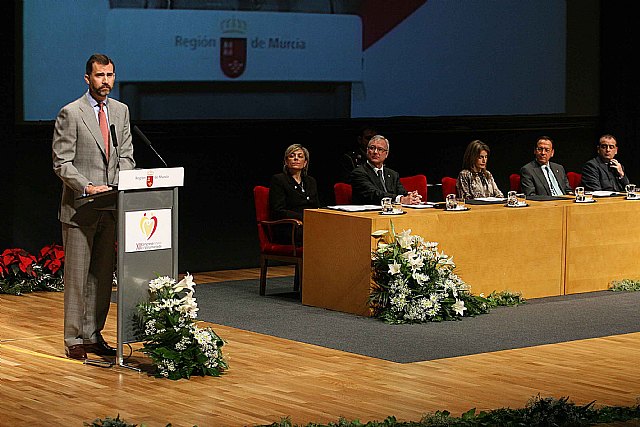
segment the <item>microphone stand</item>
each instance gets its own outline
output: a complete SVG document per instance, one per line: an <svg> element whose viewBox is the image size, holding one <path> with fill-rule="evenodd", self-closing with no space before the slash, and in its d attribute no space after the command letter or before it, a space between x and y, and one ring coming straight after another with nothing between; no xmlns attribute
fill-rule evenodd
<svg viewBox="0 0 640 427"><path fill-rule="evenodd" d="M155 149L149 140L140 129L136 126L134 126L133 129L134 131L142 140L154 153L161 161L164 165L165 167L169 167L165 161Z"/></svg>

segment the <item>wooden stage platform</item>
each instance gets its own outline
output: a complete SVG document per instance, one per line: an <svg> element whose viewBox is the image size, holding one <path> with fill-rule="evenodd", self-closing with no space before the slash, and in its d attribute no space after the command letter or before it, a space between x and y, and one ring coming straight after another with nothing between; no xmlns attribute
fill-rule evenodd
<svg viewBox="0 0 640 427"><path fill-rule="evenodd" d="M544 397L568 397L575 403L584 404L594 400L600 405L635 405L640 394L640 369L636 360L640 349L640 333L631 334L417 363L399 364L218 325L211 325L227 342L224 348L231 369L221 377L195 377L190 380L175 381L160 379L119 367L105 368L90 366L65 358L62 337L63 294L38 292L21 296L0 295L0 426L32 426L37 425L78 426L98 418L119 416L129 422L155 427L172 423L173 427L246 426L269 424L289 415L295 424L336 422L339 417L363 421L382 420L391 414L402 420L419 420L424 413L447 409L457 416L471 408L482 410L505 407L520 408L531 398L539 394ZM193 274L197 283L258 277L258 269ZM116 308L112 307L105 332L106 339L115 344ZM292 275L290 267L271 268L270 274ZM133 360L145 364L145 356L134 351Z"/></svg>

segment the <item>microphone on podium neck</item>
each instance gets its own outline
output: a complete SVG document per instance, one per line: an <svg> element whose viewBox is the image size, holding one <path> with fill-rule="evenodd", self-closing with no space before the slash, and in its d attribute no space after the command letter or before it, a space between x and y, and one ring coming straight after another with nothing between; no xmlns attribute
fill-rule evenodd
<svg viewBox="0 0 640 427"><path fill-rule="evenodd" d="M167 163L164 160L154 148L149 140L140 129L136 126L134 126L133 129L134 131L142 140L154 153L161 161L164 165L166 167L168 167Z"/></svg>

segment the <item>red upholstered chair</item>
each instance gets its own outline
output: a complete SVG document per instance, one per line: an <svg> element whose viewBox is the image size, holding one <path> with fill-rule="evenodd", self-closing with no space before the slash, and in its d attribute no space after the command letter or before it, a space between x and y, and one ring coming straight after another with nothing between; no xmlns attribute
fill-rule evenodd
<svg viewBox="0 0 640 427"><path fill-rule="evenodd" d="M341 182L334 184L334 192L336 205L348 205L352 203L352 186L349 184Z"/></svg>
<svg viewBox="0 0 640 427"><path fill-rule="evenodd" d="M427 179L425 175L418 174L420 175L405 177L401 177L400 181L407 191L417 191L421 196L423 201L427 202Z"/></svg>
<svg viewBox="0 0 640 427"><path fill-rule="evenodd" d="M582 173L570 172L567 172L567 178L572 189L574 189L578 186L581 186L582 177Z"/></svg>
<svg viewBox="0 0 640 427"><path fill-rule="evenodd" d="M457 187L456 189L457 180L456 178L448 177L443 177L441 181L442 182L442 186L443 200L446 200L446 196L449 194L457 194Z"/></svg>
<svg viewBox="0 0 640 427"><path fill-rule="evenodd" d="M260 295L265 295L266 289L266 282L268 266L268 262L272 260L296 265L294 287L295 292L301 289L302 278L302 266L303 248L295 245L295 239L296 229L302 225L302 222L296 219L270 220L269 197L269 187L257 186L253 189L254 195L258 233L260 249ZM273 241L273 232L272 227L282 224L289 224L291 227L291 244L281 244Z"/></svg>
<svg viewBox="0 0 640 427"><path fill-rule="evenodd" d="M510 175L509 179L510 183L510 190L513 191L521 192L521 176L515 173Z"/></svg>

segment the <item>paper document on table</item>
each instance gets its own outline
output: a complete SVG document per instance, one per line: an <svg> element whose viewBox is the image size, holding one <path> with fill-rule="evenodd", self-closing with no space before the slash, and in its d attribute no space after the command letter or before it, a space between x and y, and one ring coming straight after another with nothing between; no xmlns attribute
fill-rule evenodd
<svg viewBox="0 0 640 427"><path fill-rule="evenodd" d="M474 200L490 202L496 202L503 201L507 200L505 198L493 197L477 197L479 198L475 198Z"/></svg>
<svg viewBox="0 0 640 427"><path fill-rule="evenodd" d="M349 212L357 212L377 210L381 210L381 206L377 205L336 205L334 206L327 206L328 210L329 209L339 210Z"/></svg>
<svg viewBox="0 0 640 427"><path fill-rule="evenodd" d="M614 191L593 191L591 194L595 197L606 197L610 196L615 195L618 193Z"/></svg>
<svg viewBox="0 0 640 427"><path fill-rule="evenodd" d="M403 207L418 209L431 208L433 208L435 203L433 202L424 202L426 203L416 204L402 204Z"/></svg>

